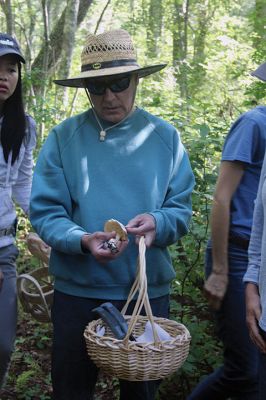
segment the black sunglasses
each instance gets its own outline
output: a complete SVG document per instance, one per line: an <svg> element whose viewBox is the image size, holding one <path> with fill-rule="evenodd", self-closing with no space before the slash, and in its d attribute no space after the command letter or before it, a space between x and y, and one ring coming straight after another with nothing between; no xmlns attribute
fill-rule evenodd
<svg viewBox="0 0 266 400"><path fill-rule="evenodd" d="M131 76L128 76L124 77L106 81L104 80L88 80L86 83L86 87L91 94L98 95L104 95L106 91L107 88L111 90L112 92L117 93L121 92L125 90L129 87L131 79Z"/></svg>

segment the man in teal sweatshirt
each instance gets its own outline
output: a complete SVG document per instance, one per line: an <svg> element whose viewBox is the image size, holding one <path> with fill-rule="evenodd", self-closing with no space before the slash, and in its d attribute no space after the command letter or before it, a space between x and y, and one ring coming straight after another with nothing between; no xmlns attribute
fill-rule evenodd
<svg viewBox="0 0 266 400"><path fill-rule="evenodd" d="M51 131L39 155L33 178L30 215L32 225L45 242L51 246L50 271L56 281L52 317L54 332L52 359L53 398L57 400L83 400L92 399L97 377L97 369L86 354L83 332L88 322L95 318L93 309L108 299L119 309L124 305L135 277L139 237L144 235L147 248L146 253L148 292L154 315L167 318L169 311L169 292L170 284L175 275L167 247L186 234L191 214L191 193L195 182L188 157L176 129L168 123L135 106L135 96L139 79L164 68L165 64L141 67L137 63L131 38L125 30L116 30L97 35L89 35L82 56L82 70L78 76L68 79L55 81L59 85L85 88L92 109L64 121ZM159 382L134 382L120 381L120 400L142 399L153 400ZM104 244L116 236L114 232L104 232L104 223L113 218L125 225L129 240L118 241L116 253Z"/></svg>

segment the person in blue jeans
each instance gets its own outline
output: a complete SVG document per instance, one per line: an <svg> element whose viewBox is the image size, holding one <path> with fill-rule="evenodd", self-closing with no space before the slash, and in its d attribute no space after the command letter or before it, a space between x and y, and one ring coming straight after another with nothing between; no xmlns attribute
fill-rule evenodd
<svg viewBox="0 0 266 400"><path fill-rule="evenodd" d="M246 297L246 309L247 325L251 339L260 351L259 362L259 400L264 400L266 393L266 256L265 252L266 246L265 240L266 226L266 209L265 192L266 170L266 156L262 169L257 197L255 205L249 250L249 259L248 268L244 277ZM254 73L266 82L266 63L263 63Z"/></svg>
<svg viewBox="0 0 266 400"><path fill-rule="evenodd" d="M223 148L220 169L214 196L211 218L211 237L206 250L206 280L204 290L210 305L214 310L216 319L217 331L223 345L223 365L201 381L188 397L188 400L223 400L227 399L258 400L258 351L249 337L245 315L245 295L243 277L248 267L248 249L252 223L254 204L257 193L260 176L266 145L266 106L258 106L253 109L241 115L233 124L226 138ZM253 75L261 79L254 71Z"/></svg>
<svg viewBox="0 0 266 400"><path fill-rule="evenodd" d="M188 157L177 131L171 124L135 106L135 97L139 79L162 69L165 64L142 67L138 65L132 40L128 32L120 29L88 36L81 58L82 64L81 73L75 77L56 81L59 85L84 88L91 104L91 108L78 115L65 120L51 131L40 152L34 172L30 211L30 219L36 231L52 249L49 268L55 279L55 291L52 312L53 333L52 370L53 398L57 400L88 400L93 398L98 371L87 355L83 334L87 324L96 317L92 310L103 302L111 301L120 311L126 300L135 278L139 238L144 235L147 248L146 256L148 291L153 315L167 318L169 314L169 296L170 284L175 275L167 247L187 232L191 214L191 194L194 184L194 178ZM159 382L136 382L120 381L120 400L154 400ZM115 232L104 232L104 223L110 219L116 219L126 227L129 240L119 241L115 254L105 243L115 236Z"/></svg>

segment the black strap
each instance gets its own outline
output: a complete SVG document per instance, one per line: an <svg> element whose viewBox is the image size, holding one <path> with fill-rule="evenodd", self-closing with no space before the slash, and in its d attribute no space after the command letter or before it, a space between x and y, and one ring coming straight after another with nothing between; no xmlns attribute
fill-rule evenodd
<svg viewBox="0 0 266 400"><path fill-rule="evenodd" d="M119 67L122 66L134 66L139 67L139 66L136 61L137 60L131 59L126 59L128 60L120 59L122 60L117 60L101 62L91 63L93 64L82 65L81 72L92 70L97 70L105 68Z"/></svg>

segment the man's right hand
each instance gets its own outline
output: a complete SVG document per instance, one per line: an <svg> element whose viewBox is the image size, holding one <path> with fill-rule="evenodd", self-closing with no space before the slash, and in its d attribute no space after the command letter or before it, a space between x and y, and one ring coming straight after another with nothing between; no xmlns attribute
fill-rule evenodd
<svg viewBox="0 0 266 400"><path fill-rule="evenodd" d="M96 232L92 234L84 234L81 239L81 244L83 249L89 251L92 255L98 262L103 264L118 258L128 245L128 240L118 240L117 245L117 253L111 252L109 248L104 246L104 243L108 242L111 239L116 237L116 231L108 233L109 232Z"/></svg>
<svg viewBox="0 0 266 400"><path fill-rule="evenodd" d="M227 289L228 281L228 275L225 273L220 273L212 272L210 276L208 278L204 285L204 293L207 299L209 304L212 309L217 310L220 308L221 304Z"/></svg>
<svg viewBox="0 0 266 400"><path fill-rule="evenodd" d="M4 279L4 276L2 271L0 271L0 291L1 291Z"/></svg>
<svg viewBox="0 0 266 400"><path fill-rule="evenodd" d="M266 353L266 342L260 334L259 329L258 321L259 321L261 315L261 311L260 298L257 285L253 283L247 283L245 291L246 301L246 320L249 332L250 337L254 344L259 348L261 352Z"/></svg>

